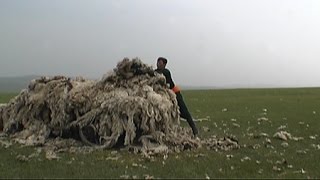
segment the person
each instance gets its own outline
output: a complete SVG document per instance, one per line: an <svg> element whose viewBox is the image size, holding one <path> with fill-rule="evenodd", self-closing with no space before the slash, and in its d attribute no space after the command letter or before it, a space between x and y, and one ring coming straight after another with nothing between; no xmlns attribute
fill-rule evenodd
<svg viewBox="0 0 320 180"><path fill-rule="evenodd" d="M193 132L193 134L196 138L198 134L198 130L188 109L185 103L179 88L180 87L176 86L172 79L170 71L166 68L167 63L168 61L167 59L163 57L159 57L157 60L157 69L155 70L156 72L164 75L166 80L166 82L171 90L176 94L176 97L180 111L180 116L185 119L186 119Z"/></svg>

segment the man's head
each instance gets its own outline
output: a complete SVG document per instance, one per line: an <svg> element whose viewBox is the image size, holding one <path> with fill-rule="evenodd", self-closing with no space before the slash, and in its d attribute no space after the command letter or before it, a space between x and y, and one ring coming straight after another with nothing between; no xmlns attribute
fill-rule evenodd
<svg viewBox="0 0 320 180"><path fill-rule="evenodd" d="M157 61L157 68L160 69L164 69L166 66L167 62L168 62L166 58L162 57L159 57Z"/></svg>

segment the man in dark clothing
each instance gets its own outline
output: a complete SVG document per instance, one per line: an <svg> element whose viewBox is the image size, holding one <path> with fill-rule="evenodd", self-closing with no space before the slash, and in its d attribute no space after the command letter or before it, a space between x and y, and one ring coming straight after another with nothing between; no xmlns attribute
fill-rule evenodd
<svg viewBox="0 0 320 180"><path fill-rule="evenodd" d="M195 137L198 135L198 131L191 115L189 112L187 107L180 92L180 89L174 83L172 79L170 71L167 68L166 70L167 59L162 57L159 57L157 61L157 68L155 71L159 73L164 75L166 79L166 83L168 84L170 89L171 89L175 92L178 105L180 109L180 116L185 119L186 119L189 125L192 129L193 133Z"/></svg>

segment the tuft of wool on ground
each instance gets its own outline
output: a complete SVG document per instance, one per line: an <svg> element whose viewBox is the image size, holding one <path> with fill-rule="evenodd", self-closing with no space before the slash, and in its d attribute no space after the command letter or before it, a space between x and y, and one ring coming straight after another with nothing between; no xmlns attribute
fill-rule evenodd
<svg viewBox="0 0 320 180"><path fill-rule="evenodd" d="M167 88L164 76L157 73L150 67L137 58L131 60L124 58L111 73L105 75L99 80L89 80L82 78L72 79L64 76L44 77L32 80L27 89L23 89L15 98L11 99L8 104L0 104L0 130L16 142L30 146L39 146L52 147L56 149L62 149L70 147L81 147L79 143L99 149L105 149L117 147L128 147L145 155L167 153L173 151L177 152L189 149L195 149L205 145L208 149L221 149L228 150L240 147L237 142L229 138L212 138L201 140L192 138L191 128L181 128L180 123L179 109L175 95L171 90ZM73 143L69 142L71 138Z"/></svg>

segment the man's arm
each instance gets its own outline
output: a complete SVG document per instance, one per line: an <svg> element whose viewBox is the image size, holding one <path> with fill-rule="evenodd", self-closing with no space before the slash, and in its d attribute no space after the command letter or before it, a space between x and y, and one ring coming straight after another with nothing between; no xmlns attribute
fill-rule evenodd
<svg viewBox="0 0 320 180"><path fill-rule="evenodd" d="M170 85L170 89L172 89L175 85L172 79L170 71L167 69L166 68L163 72L163 76L164 75L166 79L166 83Z"/></svg>

